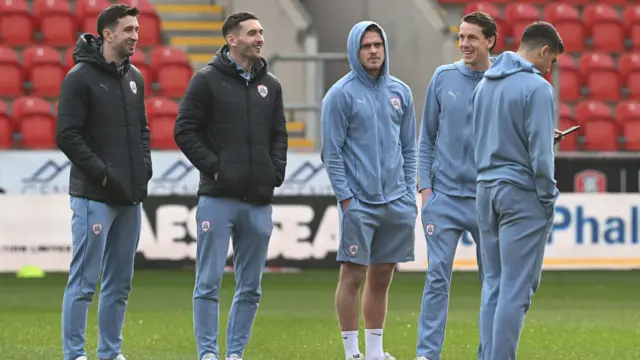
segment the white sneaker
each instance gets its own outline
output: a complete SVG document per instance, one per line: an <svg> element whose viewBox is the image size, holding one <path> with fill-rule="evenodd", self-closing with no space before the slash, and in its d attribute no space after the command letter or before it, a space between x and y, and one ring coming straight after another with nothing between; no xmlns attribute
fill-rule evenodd
<svg viewBox="0 0 640 360"><path fill-rule="evenodd" d="M396 360L395 358L388 353L385 353L383 359L380 360Z"/></svg>
<svg viewBox="0 0 640 360"><path fill-rule="evenodd" d="M210 353L208 353L203 356L201 360L217 360L217 358L214 354Z"/></svg>
<svg viewBox="0 0 640 360"><path fill-rule="evenodd" d="M423 356L419 356L421 357L418 357L414 360L429 360L429 359Z"/></svg>
<svg viewBox="0 0 640 360"><path fill-rule="evenodd" d="M230 356L225 359L230 360L234 359L237 360L242 360L239 355L235 354L231 354Z"/></svg>
<svg viewBox="0 0 640 360"><path fill-rule="evenodd" d="M351 356L346 360L364 360L364 356L361 354L356 354Z"/></svg>
<svg viewBox="0 0 640 360"><path fill-rule="evenodd" d="M126 358L121 354L117 356L114 360L126 360Z"/></svg>
<svg viewBox="0 0 640 360"><path fill-rule="evenodd" d="M87 357L85 356L81 356L79 357L78 357L74 360L87 360Z"/></svg>

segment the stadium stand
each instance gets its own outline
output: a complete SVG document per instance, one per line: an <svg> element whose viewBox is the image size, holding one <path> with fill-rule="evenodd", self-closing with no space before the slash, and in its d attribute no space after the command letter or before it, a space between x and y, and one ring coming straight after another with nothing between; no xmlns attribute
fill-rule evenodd
<svg viewBox="0 0 640 360"><path fill-rule="evenodd" d="M137 50L131 61L144 74L147 112L153 135L152 148L159 150L173 150L177 148L173 139L173 126L180 100L194 71L206 65L220 46L225 43L221 35L222 22L225 15L223 6L204 4L190 4L176 0L175 4L154 4L147 0L0 0L0 101L0 149L55 149L55 119L60 85L65 75L73 66L73 48L79 35L84 32L95 33L97 17L102 10L113 3L122 3L137 7L142 11L139 20L141 30ZM304 122L289 121L291 149L313 147L313 143L304 139Z"/></svg>
<svg viewBox="0 0 640 360"><path fill-rule="evenodd" d="M445 9L462 9L463 14L475 11L483 11L496 17L501 38L495 49L496 55L505 50L515 50L524 28L533 21L544 20L554 24L563 38L567 53L559 58L557 69L559 81L558 87L560 96L560 114L559 127L564 128L577 124L582 127L578 136L567 138L560 146L560 151L640 151L640 4L632 0L526 0L516 1L502 0L470 2L459 0L438 0ZM553 76L546 77L552 83Z"/></svg>

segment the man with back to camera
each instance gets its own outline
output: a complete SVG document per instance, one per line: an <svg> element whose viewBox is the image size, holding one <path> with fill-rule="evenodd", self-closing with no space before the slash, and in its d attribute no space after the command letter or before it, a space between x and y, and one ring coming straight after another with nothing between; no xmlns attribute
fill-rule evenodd
<svg viewBox="0 0 640 360"><path fill-rule="evenodd" d="M231 14L225 21L222 30L226 43L207 66L197 72L190 81L175 124L175 141L188 159L200 172L199 198L196 217L198 226L196 265L196 281L193 298L194 316L194 328L200 360L215 360L219 357L218 341L219 291L228 253L229 239L233 237L233 262L236 280L236 291L228 321L226 359L240 359L249 341L261 294L261 281L273 226L271 204L275 188L283 183L287 159L288 140L281 84L268 70L266 61L260 55L264 42L262 26L254 14L245 12Z"/></svg>
<svg viewBox="0 0 640 360"><path fill-rule="evenodd" d="M144 84L142 75L129 61L135 50L139 29L138 20L139 10L125 5L110 5L97 18L97 35L83 34L76 43L73 57L76 64L65 77L60 90L56 135L57 145L72 163L69 188L72 216L72 244L73 252L68 282L64 294L62 316L62 335L65 360L86 360L85 341L87 314L97 283L102 275L98 314L99 333L97 355L100 360L124 360L121 350L123 324L134 271L134 260L141 230L141 202L147 197L147 184L153 174L149 143L150 137L144 106Z"/></svg>
<svg viewBox="0 0 640 360"><path fill-rule="evenodd" d="M383 352L382 331L386 315L388 291L396 263L414 261L416 202L416 126L413 99L409 87L389 73L388 41L384 30L375 22L363 21L352 27L347 40L348 55L351 71L330 88L322 102L322 147L321 156L338 201L340 221L340 245L337 258L341 265L335 300L347 360L363 359L358 347L359 301L360 286L364 280L363 309L367 360L394 360L392 356Z"/></svg>
<svg viewBox="0 0 640 360"><path fill-rule="evenodd" d="M439 360L443 347L448 310L449 296L454 258L459 240L464 231L468 231L475 241L480 280L482 283L482 269L478 244L480 239L476 211L476 170L473 155L474 144L471 123L471 94L491 64L490 53L495 46L498 34L495 20L483 12L473 12L463 17L458 34L462 59L452 64L443 65L437 68L428 86L419 138L419 188L422 199L422 221L427 242L428 268L418 326L417 360Z"/></svg>
<svg viewBox="0 0 640 360"><path fill-rule="evenodd" d="M556 200L559 194L554 177L554 125L557 117L554 89L543 77L565 50L559 34L551 24L538 21L528 26L522 35L520 47L516 53L508 51L499 56L477 87L473 95L473 124L477 172L477 206L479 226L482 239L480 243L484 276L480 317L480 360L504 360L515 359L524 318L530 307L532 297L539 287L545 247L553 222Z"/></svg>

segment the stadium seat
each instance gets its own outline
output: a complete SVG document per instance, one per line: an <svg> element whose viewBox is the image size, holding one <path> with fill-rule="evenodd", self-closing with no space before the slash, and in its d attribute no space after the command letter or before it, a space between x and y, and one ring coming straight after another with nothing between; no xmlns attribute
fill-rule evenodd
<svg viewBox="0 0 640 360"><path fill-rule="evenodd" d="M519 46L521 36L527 26L531 24L531 23L540 19L540 13L537 7L531 4L519 3L510 3L505 7L504 14L504 19L508 28L509 33L513 40L515 49Z"/></svg>
<svg viewBox="0 0 640 360"><path fill-rule="evenodd" d="M625 139L622 145L622 149L628 151L640 151L640 118L635 120L630 120L623 123L622 128L622 137Z"/></svg>
<svg viewBox="0 0 640 360"><path fill-rule="evenodd" d="M28 79L31 83L31 89L30 94L34 96L49 97L57 97L63 80L66 73L62 64L60 54L56 49L48 46L33 46L24 50L22 54L22 63L28 75Z"/></svg>
<svg viewBox="0 0 640 360"><path fill-rule="evenodd" d="M624 123L630 121L640 121L640 101L632 100L626 100L628 101L623 101L617 104L614 110L615 116L620 123Z"/></svg>
<svg viewBox="0 0 640 360"><path fill-rule="evenodd" d="M594 3L586 5L582 13L584 22L588 33L592 40L591 48L593 51L619 53L625 51L625 30L617 10L610 5L599 3Z"/></svg>
<svg viewBox="0 0 640 360"><path fill-rule="evenodd" d="M623 22L625 26L628 37L631 39L631 48L636 51L640 50L640 4L633 5L629 4L623 11Z"/></svg>
<svg viewBox="0 0 640 360"><path fill-rule="evenodd" d="M146 55L142 50L139 49L134 52L134 55L130 59L131 63L141 72L144 80L145 96L148 96L153 93L152 85L153 79L153 74L148 63Z"/></svg>
<svg viewBox="0 0 640 360"><path fill-rule="evenodd" d="M493 17L496 22L498 33L498 38L493 52L503 52L506 48L506 39L505 41L506 28L499 8L493 4L488 2L476 2L474 3L468 3L465 7L463 11L465 15L475 11L478 11L486 13Z"/></svg>
<svg viewBox="0 0 640 360"><path fill-rule="evenodd" d="M10 148L13 144L13 140L14 124L9 115L9 112L6 103L0 99L0 149L6 149Z"/></svg>
<svg viewBox="0 0 640 360"><path fill-rule="evenodd" d="M158 83L159 87L158 95L168 97L182 97L193 74L193 71L186 53L182 50L168 46L154 48L150 54L151 58L150 65L152 69L155 69L156 73L155 77Z"/></svg>
<svg viewBox="0 0 640 360"><path fill-rule="evenodd" d="M178 111L178 104L170 99L162 97L149 97L146 101L147 117L152 134L151 141L151 147L155 149L178 149L174 139L174 126Z"/></svg>
<svg viewBox="0 0 640 360"><path fill-rule="evenodd" d="M72 46L71 46L64 50L63 55L63 63L65 71L67 72L72 68L76 65L75 64L73 58L74 47Z"/></svg>
<svg viewBox="0 0 640 360"><path fill-rule="evenodd" d="M140 11L138 18L140 29L138 40L138 45L145 47L158 45L161 43L160 34L161 33L160 20L151 2L147 0L121 0L120 3L130 5L128 6L137 7Z"/></svg>
<svg viewBox="0 0 640 360"><path fill-rule="evenodd" d="M58 47L74 45L77 39L77 22L75 17L71 11L71 6L68 0L35 0L33 4L34 17L42 36L41 44Z"/></svg>
<svg viewBox="0 0 640 360"><path fill-rule="evenodd" d="M50 149L55 147L55 119L52 114L50 103L41 98L30 96L18 98L12 103L13 113L13 119L17 124L17 128L22 136L20 144L22 148L39 149Z"/></svg>
<svg viewBox="0 0 640 360"><path fill-rule="evenodd" d="M583 149L590 151L615 151L619 148L618 141L620 133L620 128L614 117L610 108L604 102L595 100L585 100L578 103L575 109L577 122L581 127L581 131L584 136L584 142Z"/></svg>
<svg viewBox="0 0 640 360"><path fill-rule="evenodd" d="M22 95L23 91L24 74L22 68L19 63L19 57L17 52L10 47L0 46L0 75L0 97L14 97Z"/></svg>
<svg viewBox="0 0 640 360"><path fill-rule="evenodd" d="M584 51L585 47L586 30L582 23L580 13L577 8L569 4L563 3L551 3L544 8L543 15L544 20L553 24L563 40L566 53L575 53Z"/></svg>
<svg viewBox="0 0 640 360"><path fill-rule="evenodd" d="M622 6L631 4L634 0L598 0L598 2L614 6Z"/></svg>
<svg viewBox="0 0 640 360"><path fill-rule="evenodd" d="M622 80L616 68L616 64L611 55L604 53L596 53L588 52L583 54L580 58L579 66L583 77L585 86L589 89L589 98L594 100L615 101L621 99Z"/></svg>
<svg viewBox="0 0 640 360"><path fill-rule="evenodd" d="M25 46L33 44L33 34L35 28L33 18L29 10L28 3L24 0L0 0L0 43L10 46Z"/></svg>
<svg viewBox="0 0 640 360"><path fill-rule="evenodd" d="M560 74L559 78L560 82L560 98L563 101L575 101L581 98L581 89L582 85L581 76L575 64L574 58L568 55L561 54L558 58L558 66L560 70Z"/></svg>
<svg viewBox="0 0 640 360"><path fill-rule="evenodd" d="M85 32L95 34L97 31L97 16L112 3L108 0L76 0L75 5L75 16L81 32Z"/></svg>
<svg viewBox="0 0 640 360"><path fill-rule="evenodd" d="M560 130L564 130L576 125L577 125L571 109L567 104L561 102L559 113L559 125L558 127ZM559 147L561 151L579 151L577 137L573 134L566 137L559 143Z"/></svg>
<svg viewBox="0 0 640 360"><path fill-rule="evenodd" d="M622 77L625 81L625 85L629 91L629 98L632 99L640 100L640 51L635 53L624 53L619 59L619 70Z"/></svg>

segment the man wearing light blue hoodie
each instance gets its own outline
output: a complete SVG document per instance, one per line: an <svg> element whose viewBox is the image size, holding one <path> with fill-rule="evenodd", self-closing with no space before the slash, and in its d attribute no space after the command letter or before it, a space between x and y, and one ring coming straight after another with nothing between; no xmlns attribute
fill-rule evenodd
<svg viewBox="0 0 640 360"><path fill-rule="evenodd" d="M466 230L477 244L479 237L476 210L476 170L473 155L473 141L471 123L471 94L491 64L490 53L495 46L498 34L495 19L481 12L472 12L462 19L458 35L462 59L452 64L443 65L437 68L428 86L420 132L418 174L420 191L422 198L422 221L427 243L428 269L425 283L420 316L418 322L417 360L439 360L442 352L448 311L449 295L454 258L460 238ZM482 279L481 266L479 274Z"/></svg>
<svg viewBox="0 0 640 360"><path fill-rule="evenodd" d="M364 21L355 25L349 33L347 47L351 71L332 86L323 99L321 116L322 128L322 145L321 156L338 202L340 222L340 243L337 258L341 266L335 301L347 360L363 359L358 347L359 303L360 287L364 281L363 310L365 329L366 360L393 360L392 356L383 352L382 335L387 305L387 295L396 263L414 261L415 225L417 215L416 196L416 123L412 93L407 85L389 74L388 38L382 28L374 22Z"/></svg>
<svg viewBox="0 0 640 360"><path fill-rule="evenodd" d="M473 95L473 124L477 170L477 209L481 240L480 244L484 276L480 317L480 360L515 360L525 315L530 308L531 298L539 287L546 240L552 228L556 200L558 196L554 174L554 127L557 116L554 89L543 77L564 50L563 43L556 29L550 23L536 22L527 27L522 35L520 47L517 52L506 52L499 56L477 87Z"/></svg>

